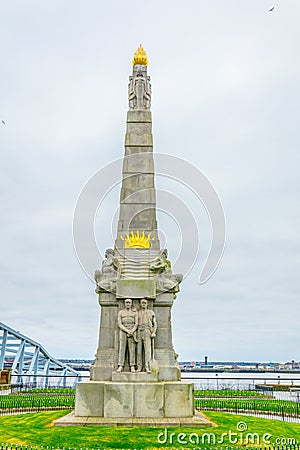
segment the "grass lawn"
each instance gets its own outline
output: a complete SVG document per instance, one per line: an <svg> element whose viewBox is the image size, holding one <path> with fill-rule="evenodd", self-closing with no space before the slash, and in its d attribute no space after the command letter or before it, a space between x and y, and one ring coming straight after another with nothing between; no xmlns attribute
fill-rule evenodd
<svg viewBox="0 0 300 450"><path fill-rule="evenodd" d="M280 439L279 446L287 445L287 439L294 438L300 445L300 424L285 423L278 421L209 411L206 415L218 426L204 429L198 428L168 428L166 435L163 428L87 427L53 427L53 421L67 413L63 411L49 412L0 417L0 443L9 443L33 446L77 448L104 449L114 448L125 449L140 449L153 448L157 449L170 448L193 449L195 445L210 448L246 444L246 433L256 433L259 437L259 444L264 446L263 436L267 433L270 444L275 444L275 439ZM242 422L247 424L247 431L238 431L237 425ZM203 436L204 433L214 433L213 437ZM232 434L231 442L228 435L231 430ZM179 433L186 433L186 436L179 436ZM157 440L160 433L160 441ZM170 435L175 432L175 436ZM252 444L251 439L248 444Z"/></svg>

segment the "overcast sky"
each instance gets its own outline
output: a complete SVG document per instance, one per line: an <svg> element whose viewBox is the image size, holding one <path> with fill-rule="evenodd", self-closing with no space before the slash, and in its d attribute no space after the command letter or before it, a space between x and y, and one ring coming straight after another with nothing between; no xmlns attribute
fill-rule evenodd
<svg viewBox="0 0 300 450"><path fill-rule="evenodd" d="M1 321L40 342L53 356L93 358L97 346L99 319L99 307L93 284L80 267L73 247L72 220L76 200L82 188L95 171L123 155L128 80L134 51L141 42L148 54L153 96L152 105L155 151L183 158L204 172L217 190L226 214L227 243L221 264L210 281L201 287L197 282L210 242L209 224L202 204L178 184L169 182L169 190L187 203L197 219L201 237L199 257L190 275L184 280L173 310L173 331L175 347L181 360L202 360L206 354L212 360L284 361L300 359L299 254L299 211L300 5L299 0L208 0L132 2L91 0L19 0L0 0L0 56L1 233L0 237ZM111 231L112 216L118 205L119 187L115 187L99 213L95 224L100 251L113 246ZM159 214L159 222L166 236L171 262L177 258L179 244L178 229L165 214ZM157 187L166 187L166 180L156 180Z"/></svg>

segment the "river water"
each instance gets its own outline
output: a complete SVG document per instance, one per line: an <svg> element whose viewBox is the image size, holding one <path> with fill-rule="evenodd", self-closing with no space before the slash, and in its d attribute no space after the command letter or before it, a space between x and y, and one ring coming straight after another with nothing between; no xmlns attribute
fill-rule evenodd
<svg viewBox="0 0 300 450"><path fill-rule="evenodd" d="M294 386L300 388L300 373L285 373L279 372L247 373L240 373L225 372L221 373L211 372L182 372L182 379L188 379L193 380L197 383L208 387L204 387L201 389L215 389L226 388L239 389L240 386L247 386L251 388L257 384L282 384Z"/></svg>
<svg viewBox="0 0 300 450"><path fill-rule="evenodd" d="M290 386L291 391L277 391L269 392L275 396L275 398L283 400L300 401L300 373L277 373L272 372L256 373L233 373L223 372L225 373L205 372L182 372L182 380L192 381L194 383L195 389L214 390L226 389L239 390L245 389L250 390L254 390L256 385L258 384L263 386L266 385L265 393L268 393L267 385L286 385Z"/></svg>

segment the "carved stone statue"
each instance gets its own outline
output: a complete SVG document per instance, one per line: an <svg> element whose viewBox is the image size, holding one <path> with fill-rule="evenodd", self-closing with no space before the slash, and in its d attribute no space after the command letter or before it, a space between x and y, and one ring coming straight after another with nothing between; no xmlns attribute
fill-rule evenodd
<svg viewBox="0 0 300 450"><path fill-rule="evenodd" d="M129 107L131 109L145 110L149 110L151 105L151 88L150 79L143 70L135 70L132 76L129 77L129 81L130 81L128 89Z"/></svg>
<svg viewBox="0 0 300 450"><path fill-rule="evenodd" d="M157 291L162 292L170 291L171 290L175 292L179 292L179 285L184 277L180 274L173 274L171 268L171 264L167 257L167 250L163 249L160 253L158 257L153 260L150 264L150 270L156 274L156 285Z"/></svg>
<svg viewBox="0 0 300 450"><path fill-rule="evenodd" d="M103 260L101 270L96 270L94 276L96 283L96 293L99 293L103 291L116 292L116 282L120 275L120 264L118 260L115 256L114 249L107 249L105 253L105 259Z"/></svg>
<svg viewBox="0 0 300 450"><path fill-rule="evenodd" d="M125 299L124 304L125 308L119 311L118 316L119 338L119 344L118 367L117 372L122 372L124 367L125 363L126 348L128 347L129 360L130 371L135 373L136 357L136 345L137 339L136 332L138 325L138 314L136 310L132 307L132 299Z"/></svg>
<svg viewBox="0 0 300 450"><path fill-rule="evenodd" d="M154 339L156 335L157 325L155 314L152 310L148 310L148 301L143 298L140 302L141 308L138 312L138 324L137 341L138 339L137 348L137 371L141 373L143 366L143 353L144 355L144 366L147 373L151 373L150 365L151 359L154 359Z"/></svg>

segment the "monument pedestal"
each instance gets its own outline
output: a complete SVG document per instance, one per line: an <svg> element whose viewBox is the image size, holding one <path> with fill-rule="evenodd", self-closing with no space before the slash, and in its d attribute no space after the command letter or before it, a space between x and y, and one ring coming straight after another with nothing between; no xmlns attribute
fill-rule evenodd
<svg viewBox="0 0 300 450"><path fill-rule="evenodd" d="M76 403L75 412L63 417L55 422L56 426L88 425L101 426L113 426L117 425L128 426L151 426L155 427L168 426L199 426L206 427L211 426L211 422L205 418L202 414L194 412L193 383L178 381L164 382L154 381L152 374L138 373L114 373L116 379L132 379L132 381L99 381L81 382L77 384L76 393ZM143 378L148 381L141 382Z"/></svg>
<svg viewBox="0 0 300 450"><path fill-rule="evenodd" d="M147 426L158 427L165 426L208 427L213 424L201 414L194 411L194 387L193 383L181 381L159 381L158 373L153 371L149 374L144 372L114 372L112 374L112 381L91 381L78 383L76 389L76 401L75 411L57 420L54 426L70 426L74 425L81 426L87 425L100 426Z"/></svg>
<svg viewBox="0 0 300 450"><path fill-rule="evenodd" d="M192 417L194 413L193 383L177 382L113 382L92 381L94 382L84 382L78 383L76 391L76 398L75 417L89 417L93 416L100 417L125 418L132 417L139 418L188 417Z"/></svg>

